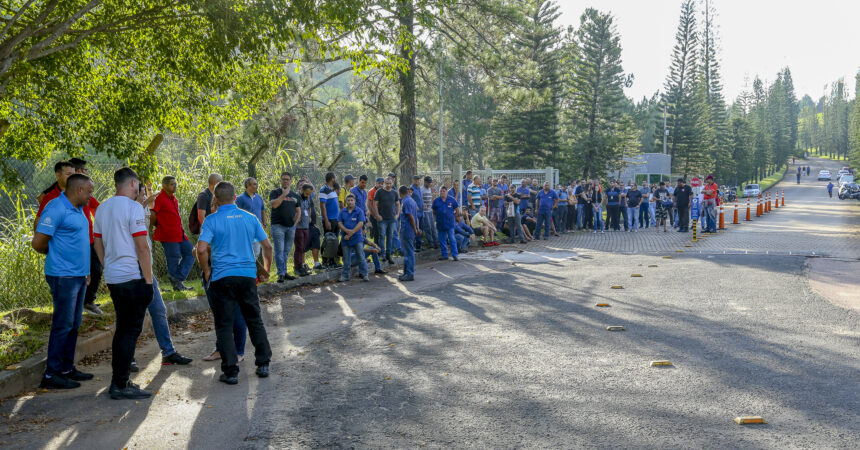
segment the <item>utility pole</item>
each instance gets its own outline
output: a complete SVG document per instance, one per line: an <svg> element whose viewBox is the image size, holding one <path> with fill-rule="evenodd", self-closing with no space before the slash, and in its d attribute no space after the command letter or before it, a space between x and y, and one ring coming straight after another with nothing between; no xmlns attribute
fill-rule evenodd
<svg viewBox="0 0 860 450"><path fill-rule="evenodd" d="M439 90L439 173L439 183L441 183L443 168L443 96L442 73L443 75L442 61L443 51L441 47L441 32L437 37L437 46L439 49L440 59L438 72Z"/></svg>
<svg viewBox="0 0 860 450"><path fill-rule="evenodd" d="M667 154L667 137L669 133L667 126L667 105L664 105L663 117L664 121L663 145L663 155Z"/></svg>

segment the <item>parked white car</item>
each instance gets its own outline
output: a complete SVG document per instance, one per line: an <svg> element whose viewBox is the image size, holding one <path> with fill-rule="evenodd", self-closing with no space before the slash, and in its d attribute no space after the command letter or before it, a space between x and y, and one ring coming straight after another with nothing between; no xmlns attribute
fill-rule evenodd
<svg viewBox="0 0 860 450"><path fill-rule="evenodd" d="M744 187L743 194L744 197L758 197L761 193L760 186L757 184L748 184Z"/></svg>
<svg viewBox="0 0 860 450"><path fill-rule="evenodd" d="M831 172L828 170L821 170L818 175L818 181L831 181L832 179Z"/></svg>

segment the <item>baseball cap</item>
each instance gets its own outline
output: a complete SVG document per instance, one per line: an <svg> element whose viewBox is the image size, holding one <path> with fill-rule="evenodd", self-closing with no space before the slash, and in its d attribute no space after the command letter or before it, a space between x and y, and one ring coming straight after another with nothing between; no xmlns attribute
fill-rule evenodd
<svg viewBox="0 0 860 450"><path fill-rule="evenodd" d="M419 180L422 178L418 175L413 175L412 179L415 180Z"/></svg>
<svg viewBox="0 0 860 450"><path fill-rule="evenodd" d="M396 176L393 172L389 172L387 176L389 177L396 178Z"/></svg>
<svg viewBox="0 0 860 450"><path fill-rule="evenodd" d="M425 176L424 178L424 182L432 182L432 178L429 176Z"/></svg>
<svg viewBox="0 0 860 450"><path fill-rule="evenodd" d="M355 180L355 177L353 175L349 174L344 177L344 181L347 182Z"/></svg>
<svg viewBox="0 0 860 450"><path fill-rule="evenodd" d="M384 178L382 177L377 177L376 180L376 182L384 182Z"/></svg>

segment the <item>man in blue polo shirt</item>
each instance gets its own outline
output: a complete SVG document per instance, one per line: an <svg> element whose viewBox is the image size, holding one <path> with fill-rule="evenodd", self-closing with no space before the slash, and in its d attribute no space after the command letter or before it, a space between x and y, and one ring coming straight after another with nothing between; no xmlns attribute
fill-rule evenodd
<svg viewBox="0 0 860 450"><path fill-rule="evenodd" d="M531 191L529 187L530 182L531 182L529 178L524 178L519 188L516 189L516 195L520 197L520 201L519 208L521 213L524 213L526 209L530 207Z"/></svg>
<svg viewBox="0 0 860 450"><path fill-rule="evenodd" d="M51 389L67 389L80 387L80 381L93 379L93 375L81 372L74 367L74 359L78 330L81 324L84 301L90 273L89 224L82 208L89 203L93 190L93 182L84 174L72 174L66 181L66 189L46 205L41 214L31 244L36 251L47 255L45 262L45 277L52 295L54 309L48 347L47 365L39 387Z"/></svg>
<svg viewBox="0 0 860 450"><path fill-rule="evenodd" d="M417 210L414 217L419 225L423 216L423 208L417 205L422 205L423 201L421 193L421 177L417 175L413 175L413 184L409 187L410 191L409 194L415 203L417 208ZM414 251L418 252L422 251L422 240L419 235L415 237L414 247ZM403 239L401 235L401 243ZM401 208L402 206L402 200L401 202Z"/></svg>
<svg viewBox="0 0 860 450"><path fill-rule="evenodd" d="M404 273L397 279L401 281L414 281L415 252L415 242L420 242L420 238L422 233L418 225L419 221L418 216L419 209L416 203L411 196L412 194L411 189L404 186L399 187L399 195L401 199L400 230L401 241L404 254Z"/></svg>
<svg viewBox="0 0 860 450"><path fill-rule="evenodd" d="M264 229L267 228L264 202L261 196L257 194L258 188L258 183L255 178L249 177L244 180L245 192L238 196L236 200L236 204L238 208L248 211L255 215L261 223ZM262 249L261 244L256 242L253 249L255 257L259 257Z"/></svg>
<svg viewBox="0 0 860 450"><path fill-rule="evenodd" d="M362 229L366 220L364 212L360 209L356 207L356 199L354 195L349 194L345 197L346 205L339 213L337 219L342 236L341 241L341 246L343 250L343 266L341 275L339 281L344 282L349 280L352 267L352 258L353 252L359 263L359 271L362 281L369 281L367 262L364 253L364 246L362 234Z"/></svg>
<svg viewBox="0 0 860 450"><path fill-rule="evenodd" d="M448 248L450 245L451 255L454 261L458 261L458 253L456 240L454 231L455 225L455 214L458 215L459 204L456 200L448 195L448 189L443 185L439 190L439 195L433 202L432 207L436 220L436 226L439 238L441 255L439 260L448 260Z"/></svg>
<svg viewBox="0 0 860 450"><path fill-rule="evenodd" d="M237 302L255 349L256 375L266 378L269 374L269 364L272 354L261 315L256 282L256 278L268 279L273 255L273 248L259 220L253 214L235 207L235 188L231 183L222 181L215 187L214 198L218 205L217 211L206 218L203 224L198 244L199 261L203 271L203 280L212 304L218 346L221 350L222 373L218 380L228 384L237 384L239 371L237 351L233 334L234 314ZM253 242L261 242L263 250L262 266L258 266L252 250Z"/></svg>
<svg viewBox="0 0 860 450"><path fill-rule="evenodd" d="M367 192L366 188L368 181L368 177L365 173L359 177L358 184L351 189L350 189L349 193L353 194L356 200L356 207L365 213L366 218L368 216L367 211Z"/></svg>
<svg viewBox="0 0 860 450"><path fill-rule="evenodd" d="M536 200L537 212L537 224L534 236L535 240L540 240L540 236L541 228L544 227L544 238L546 241L549 237L551 227L552 213L557 207L559 199L558 194L550 188L550 182L546 181L542 190L538 192Z"/></svg>

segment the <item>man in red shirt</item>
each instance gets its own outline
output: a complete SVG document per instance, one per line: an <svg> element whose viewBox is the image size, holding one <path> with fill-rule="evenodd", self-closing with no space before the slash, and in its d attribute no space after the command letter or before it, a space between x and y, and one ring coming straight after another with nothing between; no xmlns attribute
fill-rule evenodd
<svg viewBox="0 0 860 450"><path fill-rule="evenodd" d="M191 288L183 284L189 273L194 263L193 248L184 231L178 205L178 201L175 196L177 185L175 177L167 176L162 179L162 190L157 195L151 210L151 223L155 230L153 234L153 240L161 243L166 258L168 271L173 289L177 291L184 290L191 290Z"/></svg>
<svg viewBox="0 0 860 450"><path fill-rule="evenodd" d="M714 181L713 175L707 175L704 187L702 191L703 195L703 202L702 209L705 214L706 224L705 233L716 233L717 196L719 187Z"/></svg>
<svg viewBox="0 0 860 450"><path fill-rule="evenodd" d="M95 302L97 292L101 282L101 278L103 269L94 249L93 224L93 219L100 203L92 196L88 203L82 208L89 224L89 236L91 253L90 262L90 282L85 293L84 308L92 314L100 315L104 313ZM65 190L67 178L76 173L88 175L87 161L77 158L72 158L67 161L60 161L55 164L54 168L57 181L42 192L38 198L40 203L35 222L37 224L42 212L47 203L56 198Z"/></svg>

